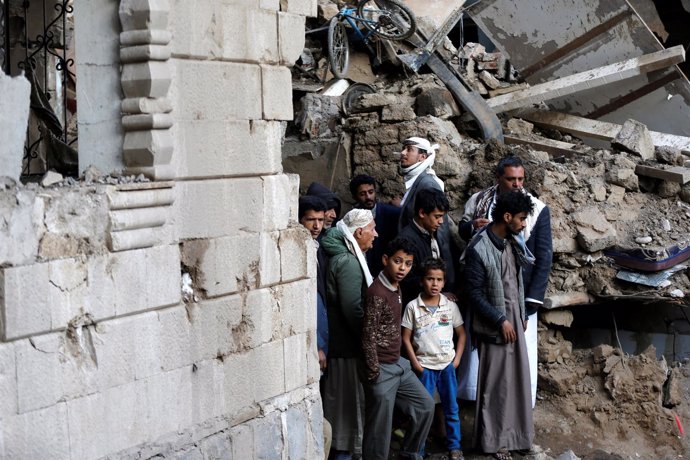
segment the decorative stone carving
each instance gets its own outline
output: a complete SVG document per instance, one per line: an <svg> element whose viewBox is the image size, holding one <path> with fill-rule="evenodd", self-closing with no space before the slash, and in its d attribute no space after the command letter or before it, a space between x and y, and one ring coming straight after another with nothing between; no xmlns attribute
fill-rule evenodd
<svg viewBox="0 0 690 460"><path fill-rule="evenodd" d="M171 130L174 118L168 114L171 110L171 103L167 98L172 79L172 71L168 61L171 55L170 41L173 35L167 30L170 5L168 0L121 0L119 10L120 21L122 26L120 58L122 65L121 84L126 99L122 101L121 107L123 114L122 123L125 134L123 149L123 156L128 173L142 173L154 180L173 179L173 169L170 164L173 152L173 140Z"/></svg>

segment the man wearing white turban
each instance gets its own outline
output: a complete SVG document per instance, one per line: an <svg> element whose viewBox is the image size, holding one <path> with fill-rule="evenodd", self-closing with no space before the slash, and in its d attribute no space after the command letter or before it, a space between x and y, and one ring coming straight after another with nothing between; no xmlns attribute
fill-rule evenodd
<svg viewBox="0 0 690 460"><path fill-rule="evenodd" d="M400 157L400 173L404 178L406 190L401 202L402 209L399 222L399 230L401 230L412 222L415 216L414 205L417 192L423 189L434 188L444 192L444 182L438 178L432 168L435 160L436 151L440 148L438 144L432 144L426 139L419 137L411 137L404 140Z"/></svg>
<svg viewBox="0 0 690 460"><path fill-rule="evenodd" d="M323 394L324 416L332 423L332 446L334 459L344 459L361 456L362 450L364 395L357 371L357 365L362 356L361 341L364 293L373 280L364 255L372 246L377 235L372 211L364 209L352 209L323 237L321 244L329 258L327 276L327 304L329 328L329 351L326 377Z"/></svg>

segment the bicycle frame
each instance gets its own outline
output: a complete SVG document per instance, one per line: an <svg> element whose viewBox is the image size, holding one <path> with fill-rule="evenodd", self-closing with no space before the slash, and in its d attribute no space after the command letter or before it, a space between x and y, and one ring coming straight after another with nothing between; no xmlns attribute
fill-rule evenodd
<svg viewBox="0 0 690 460"><path fill-rule="evenodd" d="M358 23L367 23L373 25L377 24L377 21L367 20L356 15L357 8L345 6L338 13L339 20L344 20L349 24L351 29L355 31L356 37L367 45L370 37L376 33L371 29L364 29L367 31L363 33Z"/></svg>

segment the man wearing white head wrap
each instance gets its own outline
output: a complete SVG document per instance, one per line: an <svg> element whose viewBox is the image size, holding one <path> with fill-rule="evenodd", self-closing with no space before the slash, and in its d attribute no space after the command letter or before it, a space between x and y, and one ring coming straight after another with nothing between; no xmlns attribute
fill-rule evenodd
<svg viewBox="0 0 690 460"><path fill-rule="evenodd" d="M414 203L417 192L422 189L429 188L435 188L444 191L444 184L442 180L438 178L432 168L435 160L435 154L439 147L439 144L432 144L426 139L419 137L411 137L402 142L403 144L400 159L400 173L404 178L406 190L401 202L402 209L399 222L399 229L403 228L411 223L415 216L414 209Z"/></svg>
<svg viewBox="0 0 690 460"><path fill-rule="evenodd" d="M332 423L332 448L334 452L333 458L349 458L349 455L361 455L362 449L364 394L357 372L357 365L362 356L361 341L364 293L373 280L366 263L364 253L371 248L377 235L373 215L370 210L354 209L349 212L323 237L321 244L329 258L327 276L327 304L329 328L329 351L327 368L328 372L323 391L324 416Z"/></svg>

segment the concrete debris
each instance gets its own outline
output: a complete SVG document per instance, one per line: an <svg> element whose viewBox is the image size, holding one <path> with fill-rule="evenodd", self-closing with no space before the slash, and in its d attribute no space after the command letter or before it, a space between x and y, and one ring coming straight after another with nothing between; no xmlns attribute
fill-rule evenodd
<svg viewBox="0 0 690 460"><path fill-rule="evenodd" d="M645 125L635 120L630 119L625 121L620 131L612 142L612 146L630 152L639 156L644 160L649 160L655 158L655 154L654 145L649 131Z"/></svg>
<svg viewBox="0 0 690 460"><path fill-rule="evenodd" d="M44 188L55 184L60 182L64 179L62 174L56 172L49 169L43 176L41 180L41 184Z"/></svg>

